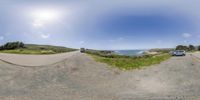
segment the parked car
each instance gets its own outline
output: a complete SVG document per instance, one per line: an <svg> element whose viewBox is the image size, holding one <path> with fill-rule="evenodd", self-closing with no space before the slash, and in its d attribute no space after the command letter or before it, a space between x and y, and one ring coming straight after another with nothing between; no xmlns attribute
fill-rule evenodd
<svg viewBox="0 0 200 100"><path fill-rule="evenodd" d="M186 54L187 53L183 50L173 50L175 51L170 51L170 54L173 56L185 56Z"/></svg>

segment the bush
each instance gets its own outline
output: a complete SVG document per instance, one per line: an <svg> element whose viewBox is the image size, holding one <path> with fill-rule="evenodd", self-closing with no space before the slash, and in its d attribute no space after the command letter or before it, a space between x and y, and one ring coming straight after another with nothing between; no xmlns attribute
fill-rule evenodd
<svg viewBox="0 0 200 100"><path fill-rule="evenodd" d="M193 45L186 46L182 45L178 45L176 48L176 50L183 50L188 51L192 51L196 50L195 46ZM197 49L198 49L198 48L197 47Z"/></svg>
<svg viewBox="0 0 200 100"><path fill-rule="evenodd" d="M200 52L200 46L199 46L197 48Z"/></svg>
<svg viewBox="0 0 200 100"><path fill-rule="evenodd" d="M149 52L153 52L164 53L168 53L173 50L175 49L171 48L158 48L156 49L150 49Z"/></svg>
<svg viewBox="0 0 200 100"><path fill-rule="evenodd" d="M183 50L188 51L190 49L186 46L182 45L178 45L176 48L176 50Z"/></svg>
<svg viewBox="0 0 200 100"><path fill-rule="evenodd" d="M22 42L16 41L18 42L9 42L1 46L0 45L0 50L9 50L21 48L24 48L24 43Z"/></svg>
<svg viewBox="0 0 200 100"><path fill-rule="evenodd" d="M191 45L188 46L190 47L188 47L190 51L191 51L195 50L195 46Z"/></svg>

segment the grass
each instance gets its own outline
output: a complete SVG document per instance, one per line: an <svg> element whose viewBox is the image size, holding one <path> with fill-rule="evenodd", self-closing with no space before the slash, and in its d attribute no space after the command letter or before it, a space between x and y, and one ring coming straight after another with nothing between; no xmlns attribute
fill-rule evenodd
<svg viewBox="0 0 200 100"><path fill-rule="evenodd" d="M0 50L0 53L4 53L19 54L53 54L62 53L66 52L75 51L76 49L69 48L58 46L42 45L28 44L27 44L26 43L25 48L21 48L12 50Z"/></svg>
<svg viewBox="0 0 200 100"><path fill-rule="evenodd" d="M90 54L96 61L105 63L114 67L116 67L122 70L140 69L141 68L152 65L161 63L162 62L170 58L171 56L169 54L165 53L164 54L154 55L148 55L137 57L118 56L114 57L106 57L93 54Z"/></svg>
<svg viewBox="0 0 200 100"><path fill-rule="evenodd" d="M1 53L5 53L18 54L54 54L56 53L51 50L47 50L49 51L45 50L44 51L38 50L32 50L20 49L16 49L14 50L4 50L0 51Z"/></svg>

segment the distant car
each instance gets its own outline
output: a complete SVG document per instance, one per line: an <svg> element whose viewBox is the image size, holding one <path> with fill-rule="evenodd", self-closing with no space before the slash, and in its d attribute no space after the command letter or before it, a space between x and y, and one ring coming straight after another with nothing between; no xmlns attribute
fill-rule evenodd
<svg viewBox="0 0 200 100"><path fill-rule="evenodd" d="M185 56L186 54L187 53L183 50L175 50L170 52L172 56Z"/></svg>
<svg viewBox="0 0 200 100"><path fill-rule="evenodd" d="M85 48L80 48L80 52L83 53L85 52Z"/></svg>

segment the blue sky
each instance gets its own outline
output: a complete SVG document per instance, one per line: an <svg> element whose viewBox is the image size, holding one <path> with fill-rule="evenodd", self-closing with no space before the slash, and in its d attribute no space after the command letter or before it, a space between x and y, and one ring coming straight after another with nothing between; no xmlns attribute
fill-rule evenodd
<svg viewBox="0 0 200 100"><path fill-rule="evenodd" d="M22 41L26 43L58 45L69 47L78 48L83 47L95 49L138 49L161 48L167 48L174 47L179 44L189 45L188 44L200 45L200 11L199 13L200 5L199 7L200 1L194 0L0 0L0 44L3 44L9 41Z"/></svg>

